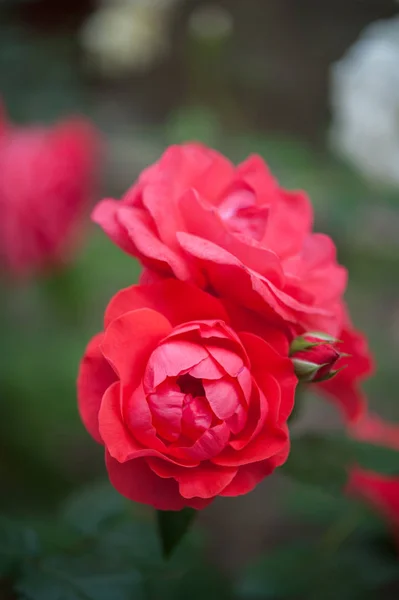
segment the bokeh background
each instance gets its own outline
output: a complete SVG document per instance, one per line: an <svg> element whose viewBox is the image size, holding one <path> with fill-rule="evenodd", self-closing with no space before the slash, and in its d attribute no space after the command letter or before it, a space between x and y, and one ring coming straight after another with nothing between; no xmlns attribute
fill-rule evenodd
<svg viewBox="0 0 399 600"><path fill-rule="evenodd" d="M307 189L315 207L316 229L330 234L338 245L339 260L351 270L347 298L356 325L368 334L379 371L367 385L371 406L383 416L399 422L397 387L399 336L399 189L381 178L368 178L330 143L334 120L332 65L342 58L371 22L396 17L399 7L393 0L337 0L327 3L314 0L223 0L212 3L195 0L1 0L0 5L0 92L11 119L19 124L48 123L71 114L82 114L91 119L103 135L102 161L96 198L121 196L145 166L156 160L168 144L196 139L212 145L237 162L253 152L262 155L285 187ZM70 492L105 475L102 452L87 435L77 415L75 383L78 364L88 338L101 328L103 309L113 293L137 280L139 267L112 244L100 230L88 222L84 239L75 261L64 270L24 282L0 282L0 510L6 513L40 515L53 510ZM220 500L200 515L198 529L204 533L206 559L232 582L252 561L263 561L261 568L238 585L240 598L299 598L287 583L311 578L319 567L301 545L327 539L335 566L344 557L342 571L332 571L325 589L318 584L305 598L367 598L397 596L394 589L375 586L367 578L369 555L347 554L345 524L352 505L289 482L277 475L246 497ZM313 396L305 399L295 427L302 429L333 429L341 426L334 409ZM398 82L391 78L392 96L398 95ZM395 116L399 146L399 99ZM331 581L340 584L334 592Z"/></svg>

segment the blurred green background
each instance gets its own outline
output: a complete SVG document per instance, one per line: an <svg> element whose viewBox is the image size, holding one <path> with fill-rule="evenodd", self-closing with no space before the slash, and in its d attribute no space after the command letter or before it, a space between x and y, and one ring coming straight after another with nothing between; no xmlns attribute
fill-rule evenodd
<svg viewBox="0 0 399 600"><path fill-rule="evenodd" d="M0 92L11 118L18 123L50 122L70 114L86 114L104 134L105 155L98 198L121 196L143 168L158 158L168 144L194 139L206 142L236 161L256 152L262 155L285 187L307 189L315 207L316 229L332 235L338 247L339 260L351 270L347 297L355 324L367 333L376 358L379 373L366 385L372 407L384 417L399 421L397 374L399 339L399 191L367 182L328 151L329 105L329 68L355 40L361 30L371 21L395 15L397 8L391 0L338 0L327 4L314 0L228 0L212 3L190 0L170 0L164 11L148 6L128 35L125 47L111 50L100 43L107 28L107 18L89 37L89 24L101 6L93 0L1 0L0 5ZM0 283L0 403L0 511L21 518L53 514L66 495L105 475L102 451L86 434L77 415L75 381L79 361L89 337L101 328L103 310L112 294L137 280L139 266L112 245L103 233L88 223L86 239L73 265L55 275L16 285ZM285 598L397 598L397 590L386 587L390 536L355 504L291 483L276 475L247 497L219 500L201 514L197 531L206 540L201 556L212 566L199 573L176 559L177 569L189 574L170 592L172 597L188 598L195 588L198 597ZM333 429L341 426L333 408L311 396L305 399L297 427L301 429ZM56 590L22 591L20 598L64 598ZM113 592L76 597L115 599L129 597L113 588ZM91 491L90 503L108 506L114 502ZM200 565L196 538L192 543L192 564ZM147 590L147 597L163 597L160 590ZM86 505L80 515L82 523L90 512ZM108 27L117 33L117 27L108 15ZM363 540L372 540L372 552ZM128 58L120 65L122 50ZM129 34L137 41L129 47ZM145 534L139 546L147 547ZM103 2L109 8L119 2Z"/></svg>

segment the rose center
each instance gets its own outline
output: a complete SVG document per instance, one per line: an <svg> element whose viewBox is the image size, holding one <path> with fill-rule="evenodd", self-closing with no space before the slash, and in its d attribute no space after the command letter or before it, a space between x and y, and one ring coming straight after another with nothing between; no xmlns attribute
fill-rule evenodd
<svg viewBox="0 0 399 600"><path fill-rule="evenodd" d="M185 374L177 377L177 385L179 386L180 390L183 394L190 394L193 398L198 397L205 397L205 391L201 380L194 377L189 374Z"/></svg>
<svg viewBox="0 0 399 600"><path fill-rule="evenodd" d="M268 214L268 207L257 206L256 197L252 190L244 188L240 188L228 193L219 205L218 209L220 217L228 226L231 232L255 239L256 241L260 241L264 236L266 229Z"/></svg>

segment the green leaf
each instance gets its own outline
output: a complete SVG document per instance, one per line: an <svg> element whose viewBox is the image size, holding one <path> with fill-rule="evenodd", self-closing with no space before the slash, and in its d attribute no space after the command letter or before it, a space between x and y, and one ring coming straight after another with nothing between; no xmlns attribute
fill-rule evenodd
<svg viewBox="0 0 399 600"><path fill-rule="evenodd" d="M282 472L294 478L302 483L317 485L322 487L328 491L335 492L340 492L343 488L347 480L347 474L348 458L346 444L326 437L322 437L316 434L308 434L291 440L291 449L289 457L285 465L281 468Z"/></svg>
<svg viewBox="0 0 399 600"><path fill-rule="evenodd" d="M290 346L290 356L294 355L295 353L305 351L313 348L320 345L322 343L318 342L311 342L306 339L302 336L299 336L293 340Z"/></svg>
<svg viewBox="0 0 399 600"><path fill-rule="evenodd" d="M325 363L321 364L316 364L302 359L292 358L292 362L294 366L295 373L298 378L301 382L312 382L320 369L328 364Z"/></svg>
<svg viewBox="0 0 399 600"><path fill-rule="evenodd" d="M134 521L130 519L119 522L99 535L96 541L96 551L103 556L118 561L118 564L135 565L147 571L157 568L163 564L161 548L159 539L156 528L152 522Z"/></svg>
<svg viewBox="0 0 399 600"><path fill-rule="evenodd" d="M332 494L320 487L315 486L303 485L296 483L293 493L285 496L283 500L283 506L290 516L302 522L308 523L313 526L318 525L329 526L331 523L341 519L349 513L356 512L364 521L368 525L376 527L379 531L384 530L382 522L377 516L375 512L370 510L362 503L348 496Z"/></svg>
<svg viewBox="0 0 399 600"><path fill-rule="evenodd" d="M180 511L157 511L158 524L162 545L163 552L165 557L169 557L187 531L196 514L195 510L190 508L186 508Z"/></svg>
<svg viewBox="0 0 399 600"><path fill-rule="evenodd" d="M40 555L57 554L61 552L67 552L78 547L82 542L82 535L68 524L59 519L47 518L38 518L30 516L27 520L28 526L35 532L40 543Z"/></svg>
<svg viewBox="0 0 399 600"><path fill-rule="evenodd" d="M377 597L374 591L381 586L396 580L399 574L399 568L396 557L389 558L381 555L380 549L369 542L365 543L364 539L344 541L343 546L333 552L319 543L297 543L278 548L259 560L248 568L238 581L236 588L236 597L245 600L259 600L292 598L304 600L338 600L363 600Z"/></svg>
<svg viewBox="0 0 399 600"><path fill-rule="evenodd" d="M383 475L392 476L399 476L399 451L389 448L363 442L348 441L353 460L361 467L367 470L374 471Z"/></svg>
<svg viewBox="0 0 399 600"><path fill-rule="evenodd" d="M0 576L6 575L10 572L28 557L35 556L39 549L39 541L35 532L32 528L23 525L6 517L0 516Z"/></svg>
<svg viewBox="0 0 399 600"><path fill-rule="evenodd" d="M125 570L111 567L107 561L102 561L96 556L73 558L60 556L47 558L36 565L30 565L26 568L16 584L16 590L25 600L142 600L143 596L141 575L133 566Z"/></svg>
<svg viewBox="0 0 399 600"><path fill-rule="evenodd" d="M167 579L158 586L158 594L153 595L154 600L164 599L167 598L171 600L203 600L226 600L231 599L230 588L228 581L217 569L205 564L197 564L183 573L179 572L177 577Z"/></svg>
<svg viewBox="0 0 399 600"><path fill-rule="evenodd" d="M65 504L61 512L61 517L76 530L86 535L94 535L98 533L99 529L112 519L121 515L124 511L126 507L126 500L107 482L99 482L101 483L92 484L72 495Z"/></svg>
<svg viewBox="0 0 399 600"><path fill-rule="evenodd" d="M315 549L308 544L295 544L278 549L264 557L254 564L248 567L237 583L237 596L246 600L264 600L272 598L299 597L312 584L309 580L309 565L314 564Z"/></svg>
<svg viewBox="0 0 399 600"><path fill-rule="evenodd" d="M281 468L283 472L303 483L318 485L329 491L338 492L342 490L346 483L348 475L348 469L356 465L366 470L374 471L383 475L394 476L399 475L399 452L391 449L361 442L342 436L322 436L315 434L307 434L298 438L293 438L291 444L291 451L287 463Z"/></svg>
<svg viewBox="0 0 399 600"><path fill-rule="evenodd" d="M201 530L197 528L184 537L168 561L162 561L162 566L155 577L153 571L146 582L147 600L185 600L189 598L193 600L232 600L231 587L226 575L220 572L218 568L208 562L206 558L205 543Z"/></svg>

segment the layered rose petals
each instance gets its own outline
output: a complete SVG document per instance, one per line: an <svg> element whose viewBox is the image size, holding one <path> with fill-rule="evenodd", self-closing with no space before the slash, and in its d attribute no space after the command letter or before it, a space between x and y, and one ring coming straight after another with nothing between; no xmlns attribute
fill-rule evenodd
<svg viewBox="0 0 399 600"><path fill-rule="evenodd" d="M337 264L335 246L329 237L312 233L312 206L303 192L289 192L279 187L260 157L253 156L237 167L216 152L198 144L187 144L169 148L157 163L144 171L139 180L126 194L121 201L105 200L96 207L92 217L122 249L138 258L146 268L163 277L175 277L214 291L218 296L232 300L263 315L272 310L301 332L319 330L337 336L342 326L341 298L346 286L346 270Z"/></svg>
<svg viewBox="0 0 399 600"><path fill-rule="evenodd" d="M270 342L251 333L234 329L225 309L217 299L187 283L166 279L162 282L144 286L133 286L115 295L106 312L104 333L93 338L82 361L78 382L79 406L83 421L91 435L106 446L106 462L111 482L123 494L133 500L150 504L159 509L179 510L185 506L201 509L219 495L233 496L247 492L286 460L289 449L287 421L293 407L296 379L288 354L288 343L282 343L282 334L270 327Z"/></svg>

